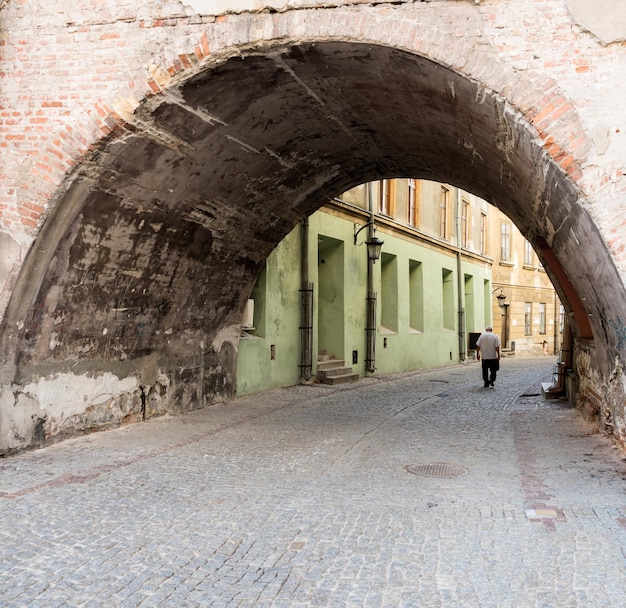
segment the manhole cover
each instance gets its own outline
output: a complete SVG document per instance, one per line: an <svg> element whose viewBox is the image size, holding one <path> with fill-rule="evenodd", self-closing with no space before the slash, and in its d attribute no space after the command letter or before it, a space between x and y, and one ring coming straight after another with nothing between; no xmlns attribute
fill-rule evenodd
<svg viewBox="0 0 626 608"><path fill-rule="evenodd" d="M409 465L406 468L409 473L427 477L448 478L456 477L466 475L469 471L465 468L460 466L443 463L429 463L431 464Z"/></svg>

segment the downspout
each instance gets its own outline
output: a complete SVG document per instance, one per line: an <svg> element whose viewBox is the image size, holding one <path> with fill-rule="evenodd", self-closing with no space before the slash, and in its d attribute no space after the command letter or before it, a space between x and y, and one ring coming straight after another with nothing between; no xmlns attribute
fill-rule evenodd
<svg viewBox="0 0 626 608"><path fill-rule="evenodd" d="M307 383L312 377L313 349L313 285L309 279L309 221L307 217L301 223L301 285L300 294L301 298L300 333L301 338L300 343L300 361L301 383Z"/></svg>
<svg viewBox="0 0 626 608"><path fill-rule="evenodd" d="M456 221L457 269L458 314L458 327L459 355L460 361L465 361L466 357L465 344L465 312L463 299L464 293L464 283L462 270L461 227L461 193L459 188L457 188Z"/></svg>
<svg viewBox="0 0 626 608"><path fill-rule="evenodd" d="M553 353L555 356L559 352L560 346L558 343L558 335L559 327L560 315L558 311L558 300L557 295L555 289L553 292L554 301L553 324L554 328L554 332L553 341L554 339Z"/></svg>
<svg viewBox="0 0 626 608"><path fill-rule="evenodd" d="M366 357L365 361L366 371L370 373L374 373L376 368L375 366L376 358L375 350L376 340L376 294L374 291L374 261L368 257L367 278L366 323ZM375 236L374 219L374 207L372 191L373 185L370 181L367 187L368 204L370 216L368 230L368 240L370 240Z"/></svg>

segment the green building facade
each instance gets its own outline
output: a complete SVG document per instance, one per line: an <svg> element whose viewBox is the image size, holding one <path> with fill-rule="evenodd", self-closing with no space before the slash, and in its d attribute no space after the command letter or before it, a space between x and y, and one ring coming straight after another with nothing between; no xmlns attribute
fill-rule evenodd
<svg viewBox="0 0 626 608"><path fill-rule="evenodd" d="M238 395L244 395L275 387L291 385L317 377L318 353L323 352L342 360L356 374L395 372L456 364L467 357L469 334L481 331L491 320L491 259L479 250L488 204L451 187L414 180L387 180L355 189L330 202L289 234L267 259L265 266L252 291L238 351ZM384 242L379 259L370 262L365 244L373 221L376 236ZM410 182L419 189L409 196ZM368 347L368 328L372 344Z"/></svg>

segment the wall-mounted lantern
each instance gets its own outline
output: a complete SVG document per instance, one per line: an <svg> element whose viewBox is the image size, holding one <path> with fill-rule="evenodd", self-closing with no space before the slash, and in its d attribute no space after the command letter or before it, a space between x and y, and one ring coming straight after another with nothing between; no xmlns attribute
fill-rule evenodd
<svg viewBox="0 0 626 608"><path fill-rule="evenodd" d="M500 291L496 297L496 298L500 309L504 309L505 305L506 296L503 292L502 288L497 288L494 292L498 290Z"/></svg>
<svg viewBox="0 0 626 608"><path fill-rule="evenodd" d="M373 236L373 237L367 240L366 243L368 254L368 258L374 262L380 257L382 245L385 243L377 237Z"/></svg>
<svg viewBox="0 0 626 608"><path fill-rule="evenodd" d="M365 242L367 249L368 259L374 263L380 257L382 245L385 243L375 235L376 226L372 222L368 222L367 224L359 228L357 223L354 224L354 244L357 245L357 237L360 232L367 227L371 227L371 235Z"/></svg>

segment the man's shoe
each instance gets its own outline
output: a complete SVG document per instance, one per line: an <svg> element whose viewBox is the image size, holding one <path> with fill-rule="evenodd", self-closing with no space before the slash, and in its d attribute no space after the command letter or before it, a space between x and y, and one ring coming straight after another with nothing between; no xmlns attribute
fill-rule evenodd
<svg viewBox="0 0 626 608"><path fill-rule="evenodd" d="M485 382L484 385L485 389L486 388L490 386L488 382Z"/></svg>
<svg viewBox="0 0 626 608"><path fill-rule="evenodd" d="M494 388L494 382L491 382L490 384L491 388Z"/></svg>

